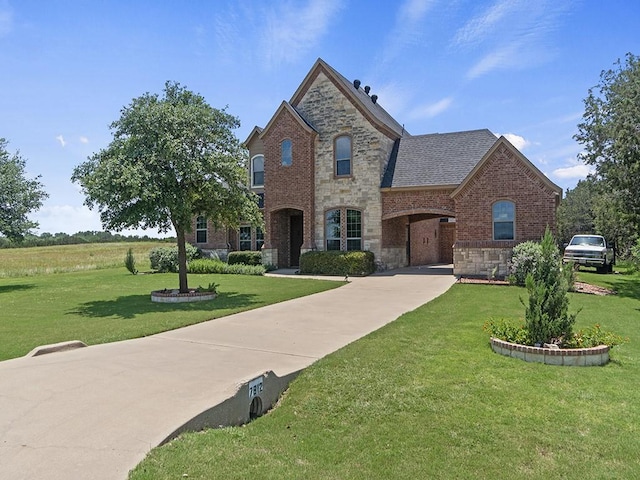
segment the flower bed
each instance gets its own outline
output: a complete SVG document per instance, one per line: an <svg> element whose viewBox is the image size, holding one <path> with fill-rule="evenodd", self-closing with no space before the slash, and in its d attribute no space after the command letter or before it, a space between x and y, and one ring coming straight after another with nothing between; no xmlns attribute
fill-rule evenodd
<svg viewBox="0 0 640 480"><path fill-rule="evenodd" d="M597 366L606 364L609 360L609 353L610 347L606 345L602 345L590 348L562 349L547 348L522 345L508 342L492 337L490 341L493 351L502 355L517 358L529 362L533 362L544 363L550 365L575 366Z"/></svg>

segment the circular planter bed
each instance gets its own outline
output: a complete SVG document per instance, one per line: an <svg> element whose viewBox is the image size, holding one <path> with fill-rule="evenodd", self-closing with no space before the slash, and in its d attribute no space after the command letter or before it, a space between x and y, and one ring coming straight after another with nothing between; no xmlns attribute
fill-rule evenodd
<svg viewBox="0 0 640 480"><path fill-rule="evenodd" d="M497 339L492 337L490 341L493 351L502 355L517 358L529 362L533 362L544 363L550 365L575 366L597 366L606 364L609 360L609 353L610 347L606 345L602 345L590 348L566 349L538 347L516 344Z"/></svg>
<svg viewBox="0 0 640 480"><path fill-rule="evenodd" d="M216 298L217 294L212 292L201 291L193 290L187 293L180 293L178 289L171 290L165 289L166 290L151 291L151 298L152 302L167 303L176 303L195 302L212 300Z"/></svg>

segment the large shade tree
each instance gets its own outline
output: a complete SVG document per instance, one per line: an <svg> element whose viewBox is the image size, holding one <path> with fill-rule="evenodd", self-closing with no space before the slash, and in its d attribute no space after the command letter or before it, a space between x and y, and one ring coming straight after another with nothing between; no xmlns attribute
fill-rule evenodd
<svg viewBox="0 0 640 480"><path fill-rule="evenodd" d="M79 183L86 197L85 204L90 208L98 208L103 226L107 229L119 231L125 228L157 228L162 233L174 229L177 238L180 292L188 292L186 265L185 234L191 230L194 215L203 215L217 227L238 227L241 220L256 225L261 224L261 217L257 204L257 197L248 189L245 152L232 130L239 127L239 120L225 111L211 107L202 97L173 82L166 82L162 96L148 93L132 100L131 104L122 109L120 118L111 124L113 139L110 144L74 169L72 181Z"/></svg>
<svg viewBox="0 0 640 480"><path fill-rule="evenodd" d="M589 90L587 97L584 101L585 109L583 120L578 126L578 132L574 138L585 147L585 151L581 156L585 163L596 166L595 178L603 181L608 190L617 192L617 200L626 213L632 217L637 229L640 224L640 58L629 53L624 63L618 60L613 69L602 72L597 86Z"/></svg>
<svg viewBox="0 0 640 480"><path fill-rule="evenodd" d="M40 207L44 199L48 196L43 189L43 185L39 181L40 175L32 179L27 178L25 173L26 161L17 153L11 155L7 149L8 143L4 138L0 138L0 233L13 241L19 241L33 228L37 227L37 223L29 220L27 215Z"/></svg>

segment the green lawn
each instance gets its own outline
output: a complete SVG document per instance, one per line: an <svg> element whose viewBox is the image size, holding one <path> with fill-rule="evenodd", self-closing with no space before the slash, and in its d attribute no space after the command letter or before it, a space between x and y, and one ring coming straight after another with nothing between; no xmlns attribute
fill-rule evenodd
<svg viewBox="0 0 640 480"><path fill-rule="evenodd" d="M207 286L212 282L219 284L219 296L212 302L169 304L151 303L150 291L166 288L178 288L177 274L158 274L132 275L123 267L115 268L85 269L92 258L103 259L102 248L94 246L92 250L86 250L85 263L76 262L78 272L17 276L14 269L12 275L0 279L0 361L24 355L36 346L70 340L80 340L88 344L104 343L144 336L267 305L333 288L342 284L338 282L255 276L221 275L188 275L189 286ZM20 255L35 256L37 249L21 249L1 250L0 254L16 257L14 264L20 264ZM68 266L71 257L78 259L77 246L62 248L58 262ZM119 257L122 265L126 249L120 244L118 251L111 254L114 260ZM22 264L31 272L32 264L23 257Z"/></svg>
<svg viewBox="0 0 640 480"><path fill-rule="evenodd" d="M526 298L526 290L516 287L458 284L441 297L399 318L393 323L317 362L294 381L276 409L246 426L188 434L152 452L132 473L130 479L250 479L369 479L380 478L435 479L611 479L640 478L640 300L638 275L600 275L598 281L611 283L621 294L605 297L571 294L571 311L581 307L577 328L597 323L630 339L629 343L613 348L609 365L601 367L561 367L527 363L493 353L481 325L490 317L523 317L524 308L518 298Z"/></svg>

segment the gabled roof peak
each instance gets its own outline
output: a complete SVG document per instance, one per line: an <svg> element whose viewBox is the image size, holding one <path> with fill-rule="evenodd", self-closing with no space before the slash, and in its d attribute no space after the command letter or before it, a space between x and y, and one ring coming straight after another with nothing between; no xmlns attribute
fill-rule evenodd
<svg viewBox="0 0 640 480"><path fill-rule="evenodd" d="M351 82L321 58L318 58L301 84L291 98L290 103L294 107L298 105L315 79L322 73L333 82L336 86L373 125L379 130L391 138L395 139L405 135L404 126L398 122L379 104L377 95L369 95L370 91L366 91L367 87L361 88L361 82Z"/></svg>

